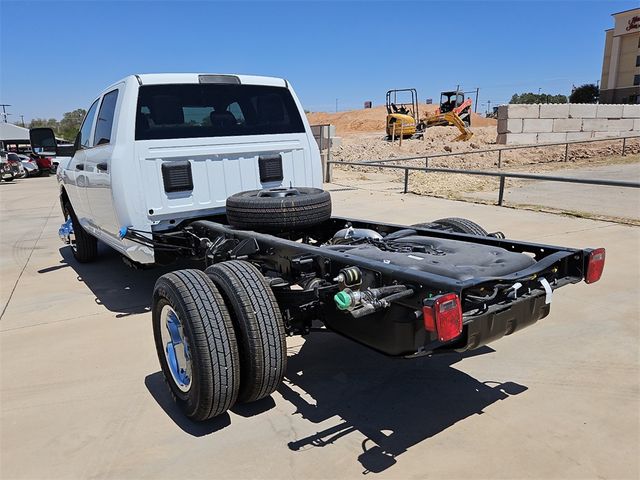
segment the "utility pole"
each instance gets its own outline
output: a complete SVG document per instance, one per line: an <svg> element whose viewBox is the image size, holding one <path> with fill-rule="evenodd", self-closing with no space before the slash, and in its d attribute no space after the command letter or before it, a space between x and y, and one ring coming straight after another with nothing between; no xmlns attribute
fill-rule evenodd
<svg viewBox="0 0 640 480"><path fill-rule="evenodd" d="M11 115L6 113L6 107L12 106L9 104L0 104L0 107L1 105L3 111L2 114L4 118L4 122L7 123L7 116L9 115Z"/></svg>
<svg viewBox="0 0 640 480"><path fill-rule="evenodd" d="M335 103L335 111L337 114L338 110L338 98L336 98Z"/></svg>
<svg viewBox="0 0 640 480"><path fill-rule="evenodd" d="M475 100L474 113L477 113L478 102L479 96L479 87L477 87L476 90L476 96Z"/></svg>

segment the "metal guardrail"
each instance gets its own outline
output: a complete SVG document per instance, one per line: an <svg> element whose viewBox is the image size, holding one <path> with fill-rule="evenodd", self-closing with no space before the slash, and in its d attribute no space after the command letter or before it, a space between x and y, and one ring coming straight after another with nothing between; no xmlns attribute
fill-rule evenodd
<svg viewBox="0 0 640 480"><path fill-rule="evenodd" d="M498 177L500 181L498 196L498 205L503 206L504 196L505 178L513 178L593 185L632 188L640 188L640 183L623 181L596 179L587 179L533 174L474 170L453 169L433 167L428 167L428 158L443 157L473 153L482 153L477 150L472 152L463 152L455 154L441 154L412 157L362 161L358 162L343 162L335 161L327 162L327 181L331 182L331 172L332 164L337 164L345 166L361 166L400 170L404 171L404 193L408 193L409 175L411 171L431 172L485 176ZM483 152L488 152L526 148L533 148L541 146L555 146L566 145L565 152L569 151L568 146L572 144L589 143L600 141L611 141L611 139L598 139L586 141L530 146L520 146L508 147L500 149L487 150ZM419 160L425 158L425 167L398 165L389 165L386 163L407 160ZM626 140L632 138L640 138L640 136L623 137L623 156L626 146ZM502 167L499 160L498 168Z"/></svg>

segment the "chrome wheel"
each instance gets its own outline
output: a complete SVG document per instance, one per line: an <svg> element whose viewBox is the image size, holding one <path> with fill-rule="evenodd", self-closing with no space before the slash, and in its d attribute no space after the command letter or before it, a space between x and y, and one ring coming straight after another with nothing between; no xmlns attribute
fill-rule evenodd
<svg viewBox="0 0 640 480"><path fill-rule="evenodd" d="M68 224L69 223L71 227L69 230L68 236L69 244L74 251L77 251L76 240L74 231L73 226L73 221L71 216L67 213L66 219Z"/></svg>
<svg viewBox="0 0 640 480"><path fill-rule="evenodd" d="M166 305L161 309L160 320L161 338L168 367L174 382L181 392L185 393L189 391L191 386L192 366L190 353L188 343L185 336L183 326L177 314L170 305Z"/></svg>

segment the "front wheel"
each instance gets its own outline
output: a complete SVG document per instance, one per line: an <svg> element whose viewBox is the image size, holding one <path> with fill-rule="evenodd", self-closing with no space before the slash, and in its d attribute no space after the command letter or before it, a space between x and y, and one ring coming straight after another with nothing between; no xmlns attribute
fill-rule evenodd
<svg viewBox="0 0 640 480"><path fill-rule="evenodd" d="M162 371L175 401L187 417L196 421L203 421L224 413L234 404L237 398L240 382L239 358L233 324L220 292L203 272L195 269L186 269L163 275L156 282L153 295L152 318L155 344Z"/></svg>
<svg viewBox="0 0 640 480"><path fill-rule="evenodd" d="M68 200L63 206L63 211L66 221L71 220L72 230L69 236L69 242L75 259L81 263L87 263L95 260L97 256L97 239L89 234L80 224L76 215Z"/></svg>

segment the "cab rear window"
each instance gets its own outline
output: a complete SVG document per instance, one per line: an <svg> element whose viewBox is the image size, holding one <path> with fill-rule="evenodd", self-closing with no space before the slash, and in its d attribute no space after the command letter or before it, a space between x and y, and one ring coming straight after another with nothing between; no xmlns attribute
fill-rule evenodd
<svg viewBox="0 0 640 480"><path fill-rule="evenodd" d="M211 84L176 84L172 85L149 85L140 87L137 108L136 131L136 140L169 139L230 136L279 134L304 132L304 126L297 107L288 89L280 87L247 85Z"/></svg>

